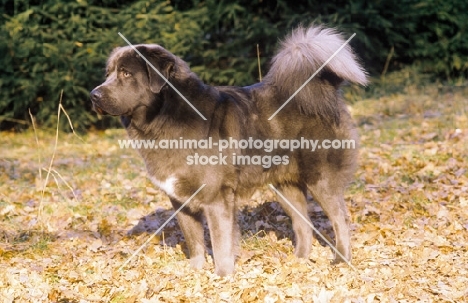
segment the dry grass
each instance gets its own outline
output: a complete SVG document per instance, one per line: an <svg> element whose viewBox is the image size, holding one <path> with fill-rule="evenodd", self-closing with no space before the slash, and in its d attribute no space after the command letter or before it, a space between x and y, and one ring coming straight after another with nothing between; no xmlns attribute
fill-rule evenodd
<svg viewBox="0 0 468 303"><path fill-rule="evenodd" d="M260 190L240 212L240 223L243 229L242 251L234 277L220 278L214 275L211 257L205 270L195 272L189 268L181 232L174 220L122 272L117 269L172 213L167 198L148 183L142 161L134 150L120 150L116 141L127 136L121 129L89 133L81 139L72 134L59 133L57 144L54 131L37 129L37 142L33 130L22 134L4 133L0 137L0 302L416 302L462 302L468 295L468 175L467 170L468 148L468 103L466 90L428 88L418 91L410 87L405 93L360 101L353 105L353 113L360 125L362 144L360 166L355 181L348 190L347 197L352 219L354 265L357 273L346 265L331 266L332 251L316 240L309 260L298 260L292 256L293 246L290 222L275 202L274 194L266 188ZM333 238L330 224L317 205L310 203L310 214L316 227L328 237ZM45 184L45 177L49 172L50 176Z"/></svg>

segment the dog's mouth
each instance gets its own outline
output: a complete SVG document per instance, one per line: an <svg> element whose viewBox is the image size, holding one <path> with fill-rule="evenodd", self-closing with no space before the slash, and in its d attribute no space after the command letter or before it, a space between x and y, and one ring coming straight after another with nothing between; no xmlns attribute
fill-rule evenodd
<svg viewBox="0 0 468 303"><path fill-rule="evenodd" d="M102 109L102 108L98 106L94 103L93 104L93 110L99 114L102 115L108 115L108 113Z"/></svg>
<svg viewBox="0 0 468 303"><path fill-rule="evenodd" d="M93 103L93 107L92 109L97 113L103 116L107 115L112 116L126 116L130 114L131 112L132 111L128 111L121 113L109 112L105 110L101 107Z"/></svg>

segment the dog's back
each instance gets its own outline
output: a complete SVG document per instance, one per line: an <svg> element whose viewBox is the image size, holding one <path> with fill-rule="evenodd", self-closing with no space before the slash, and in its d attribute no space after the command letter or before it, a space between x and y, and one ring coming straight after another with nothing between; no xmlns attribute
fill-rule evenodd
<svg viewBox="0 0 468 303"><path fill-rule="evenodd" d="M205 214L210 230L217 275L226 275L234 272L234 263L238 248L239 234L236 218L236 209L239 200L244 199L258 186L268 183L279 193L278 200L291 218L296 238L295 255L307 258L311 249L312 225L307 213L307 191L320 204L332 223L336 239L336 261L350 261L351 253L347 209L343 198L345 187L352 178L357 161L357 132L338 88L344 80L365 85L366 76L349 47L337 33L331 30L313 26L295 30L283 43L271 66L270 70L262 82L248 87L209 87L193 74L186 63L158 45L138 45L134 48L124 47L113 53L108 61L106 81L90 93L95 110L102 114L120 115L131 139L176 141L184 139L234 143L221 151L219 144L210 149L194 148L171 150L158 148L139 150L145 162L150 177L154 184L166 192L175 208L179 208L188 199L193 199L176 216L186 239L193 268L203 268L205 251L201 213ZM204 158L206 163L196 164L195 156ZM341 146L342 142L355 143L345 147ZM295 146L298 141L306 146Z"/></svg>

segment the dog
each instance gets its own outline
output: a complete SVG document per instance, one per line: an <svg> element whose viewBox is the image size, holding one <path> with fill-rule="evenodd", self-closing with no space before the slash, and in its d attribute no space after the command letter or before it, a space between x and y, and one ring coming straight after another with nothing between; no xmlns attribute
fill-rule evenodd
<svg viewBox="0 0 468 303"><path fill-rule="evenodd" d="M340 88L344 82L367 85L367 74L348 45L337 52L345 42L341 35L333 29L314 25L295 29L281 44L271 63L269 71L261 82L246 87L212 86L205 84L190 69L188 64L159 45L148 44L120 47L113 50L107 62L105 82L93 89L90 95L94 110L101 115L120 116L130 139L169 142L188 140L233 143L222 150L218 147L207 148L195 147L174 149L164 148L140 148L139 152L144 160L149 177L153 183L167 194L174 208L179 209L193 194L198 192L176 216L185 238L192 268L201 269L205 262L205 251L202 220L204 214L209 228L216 274L222 276L233 274L235 270L235 259L239 252L240 233L236 217L237 205L251 197L256 188L268 183L279 191L278 201L291 218L295 237L295 256L307 259L311 249L313 233L307 211L307 196L308 192L319 203L331 222L335 233L337 254L334 262L351 261L351 249L348 211L344 199L345 188L352 179L357 165L357 145L353 148L318 148L314 151L303 148L282 148L277 144L271 149L255 149L250 145L246 148L234 142L278 143L312 139L318 142L334 142L338 140L358 140L357 130L340 92ZM319 69L332 55L336 55L320 71Z"/></svg>

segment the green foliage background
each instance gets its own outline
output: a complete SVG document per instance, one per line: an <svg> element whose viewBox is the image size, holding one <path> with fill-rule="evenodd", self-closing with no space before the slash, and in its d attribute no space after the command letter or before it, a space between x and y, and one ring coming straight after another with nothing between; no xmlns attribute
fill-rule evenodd
<svg viewBox="0 0 468 303"><path fill-rule="evenodd" d="M278 40L299 24L321 23L335 27L349 35L356 31L356 36L351 43L372 75L380 75L388 64L388 72L410 66L444 81L468 76L468 41L467 36L468 2L463 0L447 1L427 0L385 1L370 1L358 0L327 2L312 0L287 1L247 0L220 1L178 0L168 1L156 0L136 1L116 0L94 1L79 0L62 2L58 0L0 0L0 67L0 129L22 126L14 120L29 121L28 108L35 115L39 123L46 126L54 124L60 92L64 90L62 104L72 118L75 128L104 127L116 120L101 120L90 110L89 91L103 80L103 70L107 56L114 47L126 44L117 33L122 32L132 43L158 43L190 63L192 69L207 83L221 85L245 85L258 81L258 69L256 57L257 43L260 48L263 72L268 69L268 62L274 51Z"/></svg>

